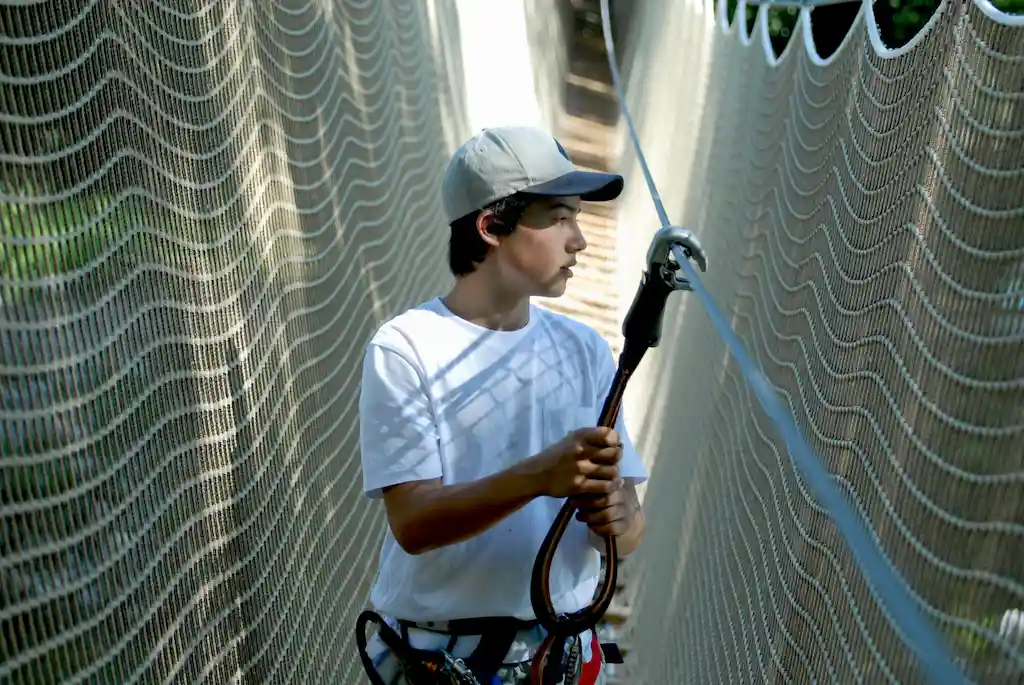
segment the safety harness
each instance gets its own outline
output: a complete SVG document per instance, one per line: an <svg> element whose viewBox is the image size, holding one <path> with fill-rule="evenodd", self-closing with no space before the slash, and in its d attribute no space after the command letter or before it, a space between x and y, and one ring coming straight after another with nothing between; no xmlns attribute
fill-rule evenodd
<svg viewBox="0 0 1024 685"><path fill-rule="evenodd" d="M489 685L519 631L540 625L547 634L531 660L530 685L558 685L575 673L581 656L580 635L595 628L609 607L616 587L618 561L615 537L605 538L605 570L600 587L589 605L568 615L555 612L550 590L549 575L558 544L578 509L569 498L559 511L538 552L531 577L531 603L537 618L533 622L501 617L448 621L442 629L399 621L403 634L411 626L451 635L448 648L439 652L414 649L376 613L364 610L357 621L357 643L363 663L372 685L385 685L366 651L365 626L371 621L377 623L379 637L403 664L408 685ZM670 294L675 291L692 289L689 282L679 276L680 267L673 255L673 248L682 248L685 255L696 260L703 271L707 268L703 250L691 232L675 226L668 226L656 232L647 254L647 266L631 306L623 322L624 343L615 375L598 420L598 426L615 427L626 385L648 349L657 346L660 340L664 308ZM450 650L460 636L482 636L478 647L464 660L453 658ZM607 663L623 663L618 648L614 643L600 644L600 658ZM489 679L483 683L474 673Z"/></svg>
<svg viewBox="0 0 1024 685"><path fill-rule="evenodd" d="M366 635L367 623L376 623L378 627L377 635L402 665L404 677L408 685L485 685L473 674L491 675L497 672L518 631L525 625L537 625L508 618L486 618L449 621L439 626L398 620L401 636L378 614L370 610L364 610L357 620L357 645L363 665L372 685L388 685L382 679L368 654ZM443 651L415 649L408 642L408 629L413 627L426 629L449 636L449 643ZM471 655L464 660L453 656L451 652L458 637L481 635L481 641Z"/></svg>
<svg viewBox="0 0 1024 685"><path fill-rule="evenodd" d="M423 623L398 620L398 632L373 610L364 610L357 620L357 645L362 663L372 685L387 685L379 674L369 655L367 647L366 628L369 623L377 624L377 635L402 666L403 676L407 685L490 685L496 673L506 665L503 661L518 632L539 626L539 621L524 621L506 617L478 618L432 623ZM545 659L533 659L529 665L529 683L540 683L553 678L561 684L581 671L580 683L591 682L586 677L596 675L602 663L622 663L621 653L615 643L599 643L595 634L590 647L599 650L586 665L582 663L584 646L578 636L558 638L559 650L545 650ZM448 645L440 651L417 649L410 645L408 630L414 628L449 636ZM480 636L480 641L471 654L464 659L453 656L453 649L459 637ZM552 635L547 635L544 643L552 641Z"/></svg>

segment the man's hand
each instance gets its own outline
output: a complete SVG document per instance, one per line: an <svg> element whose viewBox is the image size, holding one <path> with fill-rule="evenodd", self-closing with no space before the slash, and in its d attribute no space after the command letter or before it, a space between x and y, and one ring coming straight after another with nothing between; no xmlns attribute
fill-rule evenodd
<svg viewBox="0 0 1024 685"><path fill-rule="evenodd" d="M592 543L603 550L603 539L614 535L617 539L617 549L619 556L626 556L636 549L643 537L644 523L642 508L632 483L627 482L607 495L583 495L571 498L571 502L578 508L576 519L588 525L592 533Z"/></svg>
<svg viewBox="0 0 1024 685"><path fill-rule="evenodd" d="M600 496L581 496L573 499L573 503L579 510L576 515L577 520L586 524L594 533L603 537L620 536L628 532L632 521L633 513L632 503L622 487L608 494Z"/></svg>
<svg viewBox="0 0 1024 685"><path fill-rule="evenodd" d="M613 429L605 427L579 428L568 434L561 440L534 457L531 462L540 481L540 487L543 494L555 498L573 497L582 495L603 496L611 494L623 484L619 476L618 463L622 456L621 441Z"/></svg>

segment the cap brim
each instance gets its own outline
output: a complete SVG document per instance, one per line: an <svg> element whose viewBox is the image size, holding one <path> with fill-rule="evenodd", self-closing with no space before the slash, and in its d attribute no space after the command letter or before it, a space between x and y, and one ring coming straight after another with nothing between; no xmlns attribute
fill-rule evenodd
<svg viewBox="0 0 1024 685"><path fill-rule="evenodd" d="M576 170L546 182L522 189L525 192L549 196L580 196L582 200L597 202L614 200L621 194L624 184L622 175Z"/></svg>

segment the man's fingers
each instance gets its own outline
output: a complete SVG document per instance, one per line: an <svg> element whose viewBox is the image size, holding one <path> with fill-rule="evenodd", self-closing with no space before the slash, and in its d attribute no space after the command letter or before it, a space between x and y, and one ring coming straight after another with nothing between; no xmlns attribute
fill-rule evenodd
<svg viewBox="0 0 1024 685"><path fill-rule="evenodd" d="M578 435L585 444L601 447L612 447L621 445L621 440L619 435L613 428L605 427L595 427L593 428L581 429Z"/></svg>
<svg viewBox="0 0 1024 685"><path fill-rule="evenodd" d="M606 524L597 524L589 525L589 528L593 533L602 538L616 537L624 534L629 531L627 525L622 519L614 522Z"/></svg>
<svg viewBox="0 0 1024 685"><path fill-rule="evenodd" d="M589 479L606 480L613 480L619 477L619 469L617 465L613 464L598 464L591 461L587 461L580 464L581 470L585 477Z"/></svg>
<svg viewBox="0 0 1024 685"><path fill-rule="evenodd" d="M606 495L611 493L618 489L622 486L623 480L616 476L611 479L596 479L589 477L579 486L575 494L578 495Z"/></svg>
<svg viewBox="0 0 1024 685"><path fill-rule="evenodd" d="M624 508L619 506L614 506L593 510L582 510L578 512L575 517L577 520L592 526L603 525L607 525L625 519L626 513Z"/></svg>
<svg viewBox="0 0 1024 685"><path fill-rule="evenodd" d="M592 495L580 495L570 498L573 505L580 511L587 511L605 508L611 505L611 500L610 495L602 494L594 494Z"/></svg>
<svg viewBox="0 0 1024 685"><path fill-rule="evenodd" d="M590 450L584 452L584 457L592 462L599 464L617 464L622 459L622 451L621 447L605 447L600 449L590 451Z"/></svg>
<svg viewBox="0 0 1024 685"><path fill-rule="evenodd" d="M625 500L622 494L624 490L618 489L608 494L590 495L581 495L570 498L573 505L580 510L595 510L623 504Z"/></svg>

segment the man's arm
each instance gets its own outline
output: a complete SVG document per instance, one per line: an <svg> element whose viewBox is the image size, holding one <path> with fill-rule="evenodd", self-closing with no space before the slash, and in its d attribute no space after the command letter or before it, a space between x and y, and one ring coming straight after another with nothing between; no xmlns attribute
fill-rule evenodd
<svg viewBox="0 0 1024 685"><path fill-rule="evenodd" d="M554 445L501 472L477 481L444 486L440 479L422 479L382 488L390 526L396 539L409 554L415 555L466 540L483 532L539 496L563 497L574 496L608 497L616 492L618 448L615 434L602 427L575 430Z"/></svg>
<svg viewBox="0 0 1024 685"><path fill-rule="evenodd" d="M478 535L521 508L543 492L540 470L534 460L527 459L507 470L474 482L444 486L439 479L411 482L385 488L383 496L391 529L397 541L408 554L415 555L460 542Z"/></svg>

